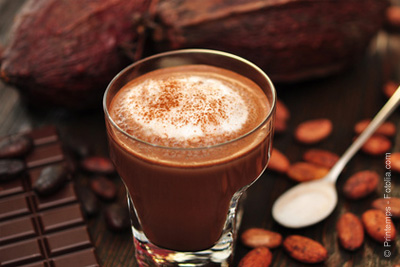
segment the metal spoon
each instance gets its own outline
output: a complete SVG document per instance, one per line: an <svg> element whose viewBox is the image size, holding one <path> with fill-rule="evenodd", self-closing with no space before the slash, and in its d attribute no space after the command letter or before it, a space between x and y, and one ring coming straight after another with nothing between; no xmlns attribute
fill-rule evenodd
<svg viewBox="0 0 400 267"><path fill-rule="evenodd" d="M400 85L393 95L377 114L368 126L346 151L325 177L319 180L309 182L305 182L293 187L280 196L275 202L272 208L272 214L274 219L283 226L291 228L300 228L312 225L324 219L331 214L337 204L337 193L335 184L340 174L347 163L375 131L387 118L396 108L400 103Z"/></svg>

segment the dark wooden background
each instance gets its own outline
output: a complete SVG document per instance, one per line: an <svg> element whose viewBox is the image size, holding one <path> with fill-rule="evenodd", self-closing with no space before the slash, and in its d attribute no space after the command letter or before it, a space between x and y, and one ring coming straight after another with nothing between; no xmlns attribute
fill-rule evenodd
<svg viewBox="0 0 400 267"><path fill-rule="evenodd" d="M358 120L373 117L387 99L382 92L382 86L389 79L400 81L400 33L389 33L382 31L374 41L365 56L352 68L328 78L288 85L276 84L278 96L291 110L288 132L274 137L274 146L286 154L292 162L300 160L303 152L310 147L318 147L333 151L341 155L350 144L354 136L353 127ZM301 234L319 241L328 249L329 257L324 263L316 266L390 266L400 263L400 235L390 248L391 256L387 258L383 255L385 249L383 245L374 241L367 236L363 246L355 252L348 252L342 249L338 243L335 228L336 221L343 212L350 211L360 216L375 198L383 197L384 156L372 157L359 152L349 164L338 180L337 187L339 191L339 203L333 214L322 222L308 228L293 230L285 228L274 222L271 216L271 207L275 199L283 192L295 184L284 175L280 175L267 170L263 175L248 191L241 231L250 227L261 227L282 233L284 237L291 234ZM21 100L17 90L0 82L0 136L47 124L55 124L66 142L84 142L90 144L96 154L107 155L107 143L101 105L95 111L76 114L60 110L42 111L29 109ZM89 228L100 261L103 266L136 266L130 231L117 234L108 230L104 222L103 215L88 219ZM365 169L375 170L383 176L377 191L371 196L358 201L345 200L341 191L344 181L354 172ZM310 146L300 145L294 141L292 131L302 121L322 117L329 118L333 121L334 129L330 137L318 145ZM24 0L0 0L0 45L7 42L9 28L16 12ZM273 266L308 266L289 258L282 248L273 249ZM398 132L393 141L392 152L400 150L400 109L388 119L396 124ZM400 197L400 174L392 176L392 196ZM235 255L235 265L250 250L238 242ZM119 180L115 179L119 189L119 200L124 200L124 190ZM396 228L400 231L400 222L395 220Z"/></svg>

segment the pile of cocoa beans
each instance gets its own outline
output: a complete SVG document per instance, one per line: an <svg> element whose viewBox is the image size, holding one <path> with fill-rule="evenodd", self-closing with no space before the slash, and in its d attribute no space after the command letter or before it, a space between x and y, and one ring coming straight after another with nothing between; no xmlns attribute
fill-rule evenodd
<svg viewBox="0 0 400 267"><path fill-rule="evenodd" d="M386 238L390 235L390 240L394 241L397 237L396 223L400 217L400 197L383 197L372 200L370 207L363 211L360 216L348 211L340 215L336 222L336 229L337 241L341 248L350 252L361 249L365 239L365 233L373 240L381 244L388 242ZM322 242L302 235L293 235L283 236L279 233L268 229L255 227L246 229L241 233L240 242L251 250L240 260L239 267L249 266L268 267L273 261L273 251L282 247L288 256L300 262L311 264L325 262L330 256L327 249ZM273 148L267 171L279 173L298 183L320 179L325 176L340 157L331 151L314 147L306 150L299 161L292 162L277 148ZM390 152L390 158L391 172L400 174L400 152L393 151L392 140L397 131L396 126L392 121L386 121L381 125L363 146L361 150L366 155L371 157L382 156ZM381 175L374 170L366 169L357 171L348 177L342 177L345 181L340 191L347 201L357 201L372 195L377 190ZM322 141L329 137L334 127L333 123L327 118L321 118L302 122L296 126L292 134L295 141L306 146L312 144L318 145ZM290 118L290 109L279 99L276 111L276 135L289 134L286 126ZM393 81L386 81L381 92L389 98L397 87ZM354 136L359 135L366 127L371 120L366 119L358 122L354 125Z"/></svg>
<svg viewBox="0 0 400 267"><path fill-rule="evenodd" d="M398 11L386 12L389 0L341 0L337 1L275 0L256 0L250 1L228 0L223 1L205 0L111 0L104 1L90 0L84 1L28 0L15 18L11 33L11 37L0 58L0 76L3 81L17 87L29 104L40 107L60 106L72 109L86 109L101 106L101 98L108 83L121 69L134 61L147 55L167 50L185 48L204 48L222 50L239 55L262 67L274 82L294 82L329 75L352 65L363 55L372 38L387 21L394 21L392 25L398 25Z"/></svg>

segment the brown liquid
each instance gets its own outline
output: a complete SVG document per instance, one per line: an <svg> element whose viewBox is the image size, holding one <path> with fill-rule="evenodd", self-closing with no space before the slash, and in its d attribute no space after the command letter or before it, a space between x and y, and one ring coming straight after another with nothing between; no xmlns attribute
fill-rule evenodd
<svg viewBox="0 0 400 267"><path fill-rule="evenodd" d="M111 117L115 120L121 115L116 113L120 108L119 96L123 95L130 86L144 79L151 79L169 76L173 74L210 76L235 85L250 109L248 120L241 129L233 132L219 134L214 137L209 133L201 138L196 137L189 142L174 138L155 138L142 134L140 127L136 127L137 132L129 131L129 126L120 124L132 135L138 132L138 137L147 141L151 140L161 145L180 147L175 149L149 145L129 138L107 123L111 157L115 164L119 173L128 189L143 230L149 240L160 247L181 251L193 251L211 248L220 238L233 194L251 183L263 172L268 160L271 138L271 124L265 124L256 131L243 138L221 145L205 148L200 147L231 140L241 136L260 125L267 115L270 109L267 98L260 88L249 80L235 73L209 66L184 66L164 69L150 73L136 79L120 90L108 108ZM181 149L186 146L193 149Z"/></svg>

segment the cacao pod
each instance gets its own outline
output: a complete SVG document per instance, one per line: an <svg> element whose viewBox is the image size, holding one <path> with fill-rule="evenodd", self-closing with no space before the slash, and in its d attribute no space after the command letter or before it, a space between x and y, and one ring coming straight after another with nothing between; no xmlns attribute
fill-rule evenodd
<svg viewBox="0 0 400 267"><path fill-rule="evenodd" d="M212 0L160 0L156 9L155 16L160 27L154 33L154 39L164 42L159 47L163 49L192 48L200 47L227 51L248 59L263 68L273 81L280 82L290 82L313 78L335 73L351 65L363 55L370 41L383 24L386 9L389 3L385 0L329 0L321 1L299 0L257 0L253 1L235 0L216 1Z"/></svg>
<svg viewBox="0 0 400 267"><path fill-rule="evenodd" d="M21 92L23 97L36 106L47 106L51 105L77 109L85 109L95 106L101 106L101 97L107 85L113 77L117 73L131 61L121 52L121 47L135 45L139 36L134 21L135 14L143 14L148 7L149 0L109 0L105 1L91 0L28 0L17 15L11 33L11 38L8 45L1 55L1 77L5 82L15 85Z"/></svg>

